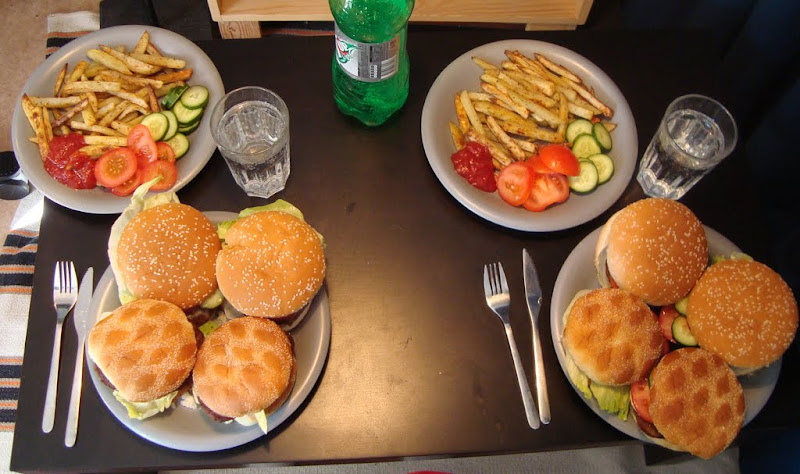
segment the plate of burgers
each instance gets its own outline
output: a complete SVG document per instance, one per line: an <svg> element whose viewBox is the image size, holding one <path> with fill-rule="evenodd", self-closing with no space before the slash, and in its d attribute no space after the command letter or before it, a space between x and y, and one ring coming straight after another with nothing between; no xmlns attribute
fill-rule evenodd
<svg viewBox="0 0 800 474"><path fill-rule="evenodd" d="M795 337L798 323L797 303L787 283L766 265L754 261L724 236L701 223L684 204L666 199L646 198L626 206L580 242L565 261L555 283L551 309L551 333L559 362L567 379L588 407L610 425L634 438L708 459L722 452L767 403L778 379L782 356Z"/></svg>
<svg viewBox="0 0 800 474"><path fill-rule="evenodd" d="M131 431L152 442L172 449L200 452L232 448L264 436L291 416L309 395L322 371L330 345L330 314L324 279L326 266L322 236L311 227L298 209L283 200L237 213L216 211L202 212L179 202L173 192L147 196L147 183L135 192L130 205L113 225L109 242L110 265L97 284L90 311L97 320L87 339L86 356L94 386L111 414Z"/></svg>

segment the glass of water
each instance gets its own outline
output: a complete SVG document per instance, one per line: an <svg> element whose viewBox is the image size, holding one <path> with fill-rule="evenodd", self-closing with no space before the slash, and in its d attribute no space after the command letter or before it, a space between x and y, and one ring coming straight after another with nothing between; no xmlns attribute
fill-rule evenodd
<svg viewBox="0 0 800 474"><path fill-rule="evenodd" d="M211 118L211 129L212 135L236 182L249 196L267 198L284 189L290 170L289 112L285 103L279 96L270 90L259 87L250 86L240 88L226 94L214 107Z"/></svg>
<svg viewBox="0 0 800 474"><path fill-rule="evenodd" d="M700 95L686 95L676 99L669 105L656 133L652 139L641 160L637 179L647 196L679 199L706 174L732 152L737 140L737 126L729 111L722 105L713 99Z"/></svg>

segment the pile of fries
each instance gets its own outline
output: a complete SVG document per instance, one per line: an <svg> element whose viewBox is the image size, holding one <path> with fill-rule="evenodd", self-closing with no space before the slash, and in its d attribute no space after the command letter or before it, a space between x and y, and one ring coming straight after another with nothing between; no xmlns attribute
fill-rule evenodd
<svg viewBox="0 0 800 474"><path fill-rule="evenodd" d="M482 70L480 92L463 90L456 94L454 101L459 124L449 123L451 135L456 149L461 149L466 142L473 141L486 146L492 156L495 168L499 170L515 161L521 161L536 153L540 143L565 143L566 126L577 117L595 122L600 121L610 132L617 125L607 121L613 117L613 110L597 98L590 86L586 85L578 75L538 53L531 58L519 52L506 50L506 58L499 66L477 57L471 58Z"/></svg>
<svg viewBox="0 0 800 474"><path fill-rule="evenodd" d="M23 95L21 101L22 108L35 133L29 140L37 144L43 161L48 156L50 140L55 136L61 136L74 132L83 133L86 145L81 151L91 157L98 157L110 149L126 145L126 138L131 128L140 122L146 114L160 111L159 98L166 94L174 87L185 84L192 76L193 70L186 67L185 60L164 56L150 40L150 34L145 30L133 49L128 52L124 46L110 47L103 45L87 51L88 61L79 61L70 72L68 64L64 64L55 83L52 96L42 97Z"/></svg>

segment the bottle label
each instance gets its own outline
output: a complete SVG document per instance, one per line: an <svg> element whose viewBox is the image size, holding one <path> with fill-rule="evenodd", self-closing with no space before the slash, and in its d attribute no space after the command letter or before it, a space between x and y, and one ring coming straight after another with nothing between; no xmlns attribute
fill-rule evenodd
<svg viewBox="0 0 800 474"><path fill-rule="evenodd" d="M377 82L389 78L397 73L399 62L400 34L386 42L378 43L364 43L353 40L344 34L336 24L335 29L335 54L338 63L347 74L355 79L366 82Z"/></svg>

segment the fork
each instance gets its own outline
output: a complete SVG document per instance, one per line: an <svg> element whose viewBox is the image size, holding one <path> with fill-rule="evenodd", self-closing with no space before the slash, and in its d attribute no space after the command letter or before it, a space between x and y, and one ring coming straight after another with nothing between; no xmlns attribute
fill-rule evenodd
<svg viewBox="0 0 800 474"><path fill-rule="evenodd" d="M503 269L502 264L498 262L489 264L484 266L484 287L487 304L502 321L511 351L528 423L532 429L538 429L540 425L540 420L534 405L533 399L514 338L509 318L510 296L506 278Z"/></svg>
<svg viewBox="0 0 800 474"><path fill-rule="evenodd" d="M77 300L78 284L74 264L70 261L58 261L55 266L53 286L53 300L57 315L57 320L54 337L53 349L46 395L42 425L43 432L48 433L52 431L54 424L56 397L56 391L60 359L61 338L63 323L68 313L74 306Z"/></svg>

